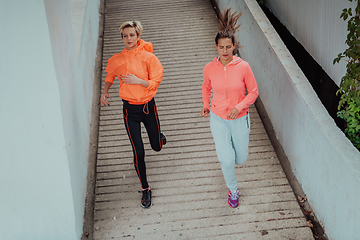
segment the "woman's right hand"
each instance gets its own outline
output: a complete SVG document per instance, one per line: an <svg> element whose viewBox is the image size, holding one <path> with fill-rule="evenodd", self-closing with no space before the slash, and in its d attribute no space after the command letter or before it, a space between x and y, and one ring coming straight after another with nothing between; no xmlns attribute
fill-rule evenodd
<svg viewBox="0 0 360 240"><path fill-rule="evenodd" d="M200 113L202 117L209 117L209 112L210 112L208 108L204 108L200 111L202 112Z"/></svg>
<svg viewBox="0 0 360 240"><path fill-rule="evenodd" d="M110 106L109 101L108 103L107 98L109 98L109 93L103 93L101 96L100 101L102 105Z"/></svg>

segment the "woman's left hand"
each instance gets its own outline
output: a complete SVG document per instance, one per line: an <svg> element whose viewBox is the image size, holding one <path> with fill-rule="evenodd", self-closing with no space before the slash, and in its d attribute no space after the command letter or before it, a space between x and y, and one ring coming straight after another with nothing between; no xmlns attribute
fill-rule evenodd
<svg viewBox="0 0 360 240"><path fill-rule="evenodd" d="M227 115L228 119L234 119L239 115L239 111L235 108L233 108Z"/></svg>
<svg viewBox="0 0 360 240"><path fill-rule="evenodd" d="M123 83L128 84L141 84L141 79L139 79L136 75L132 74L128 74L130 75L121 75L121 79Z"/></svg>

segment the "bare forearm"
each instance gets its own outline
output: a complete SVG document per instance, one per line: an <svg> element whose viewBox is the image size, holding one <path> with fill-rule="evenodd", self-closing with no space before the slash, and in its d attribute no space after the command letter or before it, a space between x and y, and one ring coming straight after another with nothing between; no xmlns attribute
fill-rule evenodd
<svg viewBox="0 0 360 240"><path fill-rule="evenodd" d="M128 84L137 84L141 85L146 88L149 86L149 82L145 80L139 78L135 75L134 74L131 74L127 75L121 75L121 79L123 83Z"/></svg>
<svg viewBox="0 0 360 240"><path fill-rule="evenodd" d="M110 105L107 99L109 96L108 91L112 84L113 83L107 82L105 82L105 84L102 95L101 94L100 100L101 104L109 106Z"/></svg>
<svg viewBox="0 0 360 240"><path fill-rule="evenodd" d="M149 86L149 82L145 80L139 78L139 84L146 88Z"/></svg>
<svg viewBox="0 0 360 240"><path fill-rule="evenodd" d="M105 85L103 90L103 94L107 94L108 92L108 91L112 85L113 84L109 82L105 82Z"/></svg>

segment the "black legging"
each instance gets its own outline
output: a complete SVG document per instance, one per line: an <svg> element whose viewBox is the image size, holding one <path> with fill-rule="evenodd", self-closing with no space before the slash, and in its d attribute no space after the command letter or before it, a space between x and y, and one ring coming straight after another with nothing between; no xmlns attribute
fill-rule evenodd
<svg viewBox="0 0 360 240"><path fill-rule="evenodd" d="M141 129L140 122L143 122L148 134L150 144L153 150L158 151L162 150L162 143L160 135L160 125L157 113L156 103L153 98L151 101L145 104L139 105L130 104L128 101L123 100L123 113L125 126L133 149L134 159L134 165L142 186L142 189L147 189L149 186L147 181L146 172L146 167L144 159L145 155L144 147L141 135Z"/></svg>

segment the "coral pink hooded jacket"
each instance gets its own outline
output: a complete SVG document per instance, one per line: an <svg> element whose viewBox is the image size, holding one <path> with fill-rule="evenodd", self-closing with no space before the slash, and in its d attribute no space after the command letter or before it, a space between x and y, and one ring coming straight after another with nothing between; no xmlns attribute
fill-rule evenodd
<svg viewBox="0 0 360 240"><path fill-rule="evenodd" d="M151 43L140 39L136 48L131 50L124 49L121 53L114 54L108 61L106 69L107 75L104 82L110 82L112 85L116 76L117 76L120 82L119 93L120 98L126 100L131 104L135 104L140 105L148 102L156 95L159 84L162 80L163 76L163 68L159 60L153 53L153 47ZM130 74L135 74L138 78L149 81L149 86L146 88L137 84L123 84L120 80L120 75L127 75Z"/></svg>
<svg viewBox="0 0 360 240"><path fill-rule="evenodd" d="M211 103L211 111L218 116L224 119L228 119L227 114L235 107L239 112L238 118L244 116L248 113L250 104L253 104L258 96L258 91L257 84L251 69L248 63L240 58L233 55L233 59L225 68L221 62L220 63L219 57L214 58L212 62L208 63L203 70L203 83L202 87L203 105L204 108L209 108L211 95L211 89L213 92L213 97ZM245 91L247 89L248 93L245 97Z"/></svg>

